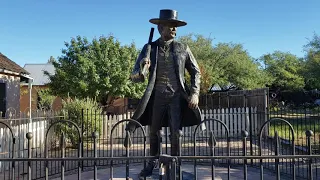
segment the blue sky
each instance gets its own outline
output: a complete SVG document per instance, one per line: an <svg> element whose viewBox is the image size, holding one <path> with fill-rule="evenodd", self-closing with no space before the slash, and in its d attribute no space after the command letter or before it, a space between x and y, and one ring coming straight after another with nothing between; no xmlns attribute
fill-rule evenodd
<svg viewBox="0 0 320 180"><path fill-rule="evenodd" d="M320 0L270 0L266 1L248 0L235 0L223 1L211 0L183 1L179 0L171 1L167 0L155 1L138 0L134 1L126 0L93 0L89 1L81 0L1 0L0 5L0 52L4 54L17 63L22 66L27 63L45 63L51 55L55 57L60 56L65 42L78 35L85 36L90 39L104 35L113 34L123 44L134 42L140 48L147 42L150 28L155 26L149 23L150 18L158 17L160 9L174 9L178 11L180 19L187 21L188 25L178 29L178 36L194 33L214 38L214 43L225 42L241 43L251 56L256 58L264 54L279 50L292 53L300 57L304 56L303 46L308 42L307 38L312 38L314 32L320 34ZM157 30L154 39L159 37Z"/></svg>

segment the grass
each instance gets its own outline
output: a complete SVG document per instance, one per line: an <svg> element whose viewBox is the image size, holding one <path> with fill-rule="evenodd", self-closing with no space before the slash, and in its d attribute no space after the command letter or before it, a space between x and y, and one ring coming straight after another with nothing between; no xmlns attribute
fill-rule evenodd
<svg viewBox="0 0 320 180"><path fill-rule="evenodd" d="M293 111L291 111L276 113L271 114L270 118L281 118L287 120L292 126L294 130L295 136L295 144L301 146L306 146L307 142L306 131L309 130L313 131L313 135L311 139L312 144L320 144L320 116L319 112L315 112L314 110L308 111L304 110L300 110L298 111L291 112ZM280 137L284 139L291 140L292 140L292 134L289 127L286 123L278 121L270 123L269 130L269 132L270 136L275 136L275 132L277 132L279 136Z"/></svg>

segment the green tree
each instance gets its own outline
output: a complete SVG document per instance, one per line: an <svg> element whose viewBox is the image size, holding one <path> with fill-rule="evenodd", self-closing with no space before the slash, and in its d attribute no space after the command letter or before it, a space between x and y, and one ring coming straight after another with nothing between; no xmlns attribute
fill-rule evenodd
<svg viewBox="0 0 320 180"><path fill-rule="evenodd" d="M305 51L313 53L317 53L320 52L320 36L317 34L315 32L312 38L308 43L308 44L303 47L305 47Z"/></svg>
<svg viewBox="0 0 320 180"><path fill-rule="evenodd" d="M306 89L320 89L320 78L319 80L320 74L320 36L319 36L316 34L314 34L313 38L309 41L307 45L305 45L305 49L306 53L304 70L304 74L306 86Z"/></svg>
<svg viewBox="0 0 320 180"><path fill-rule="evenodd" d="M213 40L210 38L206 38L201 35L196 35L190 34L190 35L179 37L178 41L188 45L192 51L199 64L202 75L201 83L201 87L202 93L206 93L212 85L217 84L221 86L226 86L231 84L235 87L243 89L251 89L264 87L271 80L263 70L259 69L259 65L248 53L241 44L227 43L219 43L213 47Z"/></svg>
<svg viewBox="0 0 320 180"><path fill-rule="evenodd" d="M56 61L56 59L52 56L50 56L49 60L48 58L48 63L52 63Z"/></svg>
<svg viewBox="0 0 320 180"><path fill-rule="evenodd" d="M132 43L128 46L121 46L119 41L117 41L113 36L94 38L91 43L84 37L77 36L77 37L71 39L70 43L65 42L66 49L62 50L62 56L58 57L57 61L53 63L55 70L55 74L52 75L47 72L44 73L49 76L50 81L49 86L53 94L63 97L72 96L70 97L86 98L88 97L96 100L104 105L110 104L115 97L124 97L139 98L143 93L145 84L134 84L128 79L138 53L134 43Z"/></svg>
<svg viewBox="0 0 320 180"><path fill-rule="evenodd" d="M261 62L262 60L265 64L265 69L268 74L273 77L272 86L276 88L279 88L283 90L299 90L303 89L305 84L304 82L304 78L302 74L303 66L303 62L296 56L290 53L283 52L279 51L276 51L271 54L267 54L263 55L260 59Z"/></svg>

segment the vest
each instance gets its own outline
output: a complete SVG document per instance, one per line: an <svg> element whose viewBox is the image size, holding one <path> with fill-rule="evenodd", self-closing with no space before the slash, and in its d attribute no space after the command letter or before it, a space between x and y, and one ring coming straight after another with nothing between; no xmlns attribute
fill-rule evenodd
<svg viewBox="0 0 320 180"><path fill-rule="evenodd" d="M178 79L177 78L174 65L174 61L172 51L172 41L168 43L170 43L171 44L165 46L163 41L162 43L160 39L158 41L159 44L158 57L157 63L158 61L157 68L156 77L155 88L156 90L161 92L162 93L166 91L169 92L167 91L174 93L178 91L179 89Z"/></svg>

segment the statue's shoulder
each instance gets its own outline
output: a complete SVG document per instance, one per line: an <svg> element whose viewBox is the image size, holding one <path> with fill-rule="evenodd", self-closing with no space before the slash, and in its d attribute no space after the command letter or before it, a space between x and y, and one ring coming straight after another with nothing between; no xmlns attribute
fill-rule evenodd
<svg viewBox="0 0 320 180"><path fill-rule="evenodd" d="M151 42L151 47L154 48L157 46L158 42L158 40L154 40L156 41ZM145 44L147 47L148 44L149 43Z"/></svg>
<svg viewBox="0 0 320 180"><path fill-rule="evenodd" d="M151 43L152 46L156 46L158 44L158 40L156 40L152 42Z"/></svg>
<svg viewBox="0 0 320 180"><path fill-rule="evenodd" d="M177 50L182 51L186 51L187 47L188 47L187 44L182 43L178 41L174 40L173 42L174 44L174 48Z"/></svg>

